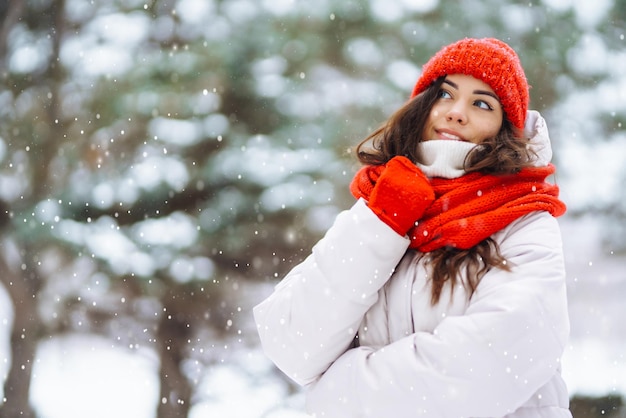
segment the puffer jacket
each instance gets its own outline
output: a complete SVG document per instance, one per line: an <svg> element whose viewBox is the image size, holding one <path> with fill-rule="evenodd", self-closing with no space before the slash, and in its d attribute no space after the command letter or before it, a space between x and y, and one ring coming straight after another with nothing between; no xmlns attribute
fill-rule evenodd
<svg viewBox="0 0 626 418"><path fill-rule="evenodd" d="M351 208L341 213L308 258L289 273L266 300L253 309L263 347L270 359L290 378L308 388L306 409L317 417L357 418L416 417L451 418L505 417L510 418L570 418L567 389L560 375L560 361L569 333L562 245L557 221L546 212L533 212L517 220L492 236L512 270L492 269L483 277L470 299L464 286L445 289L438 304L431 305L426 257L407 248L410 240L397 234L371 211L362 199Z"/></svg>

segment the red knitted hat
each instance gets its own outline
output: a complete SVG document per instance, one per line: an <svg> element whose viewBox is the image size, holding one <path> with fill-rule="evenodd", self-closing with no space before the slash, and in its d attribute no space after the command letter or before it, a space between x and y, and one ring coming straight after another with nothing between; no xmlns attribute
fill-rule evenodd
<svg viewBox="0 0 626 418"><path fill-rule="evenodd" d="M486 83L492 88L499 98L508 119L516 128L523 129L529 102L529 88L526 77L518 56L510 46L499 40L492 38L475 39L466 38L444 47L429 60L423 67L423 71L414 88L411 99L423 91L438 78L445 75L460 74L469 75Z"/></svg>

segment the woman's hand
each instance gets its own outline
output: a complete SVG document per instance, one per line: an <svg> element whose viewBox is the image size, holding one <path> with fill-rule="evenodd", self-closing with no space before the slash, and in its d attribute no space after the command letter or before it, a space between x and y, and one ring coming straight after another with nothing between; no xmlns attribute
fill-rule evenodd
<svg viewBox="0 0 626 418"><path fill-rule="evenodd" d="M368 206L376 215L399 234L404 236L414 226L416 221L420 219L424 212L435 199L434 191L428 179L418 167L407 158L402 156L396 156L386 163L382 172L377 180L368 200Z"/></svg>

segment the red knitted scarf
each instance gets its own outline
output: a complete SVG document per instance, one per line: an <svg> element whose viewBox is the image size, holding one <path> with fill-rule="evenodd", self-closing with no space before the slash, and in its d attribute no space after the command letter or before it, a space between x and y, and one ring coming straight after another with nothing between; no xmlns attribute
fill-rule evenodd
<svg viewBox="0 0 626 418"><path fill-rule="evenodd" d="M463 249L469 249L522 216L535 211L547 211L553 216L557 217L565 213L566 208L564 203L558 199L559 187L549 183L545 179L556 171L552 164L545 167L536 167L526 168L514 175L488 175L476 172L467 174L455 179L431 178L431 184L435 192L435 200L408 234L411 240L410 247L425 253L447 246ZM357 174L350 187L352 194L357 198L363 197L366 201L385 166L365 166Z"/></svg>

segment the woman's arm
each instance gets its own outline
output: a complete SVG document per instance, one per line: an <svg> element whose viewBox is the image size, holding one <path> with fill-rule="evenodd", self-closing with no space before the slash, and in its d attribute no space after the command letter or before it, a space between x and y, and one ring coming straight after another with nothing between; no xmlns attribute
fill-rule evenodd
<svg viewBox="0 0 626 418"><path fill-rule="evenodd" d="M361 199L348 211L342 212L323 238L314 247L310 256L302 263L294 268L276 287L274 293L253 309L263 348L268 357L287 375L299 384L307 384L318 378L352 343L364 314L377 300L379 290L389 278L408 247L409 239L402 237L377 217Z"/></svg>
<svg viewBox="0 0 626 418"><path fill-rule="evenodd" d="M445 318L432 333L418 332L376 351L366 347L351 349L341 356L310 389L307 404L310 411L326 417L413 417L422 415L446 418L503 416L516 410L556 374L569 331L561 240L557 222L547 214L533 213L515 222L504 231L505 237L501 243L501 251L513 268L510 273L495 268L482 279L465 315Z"/></svg>

